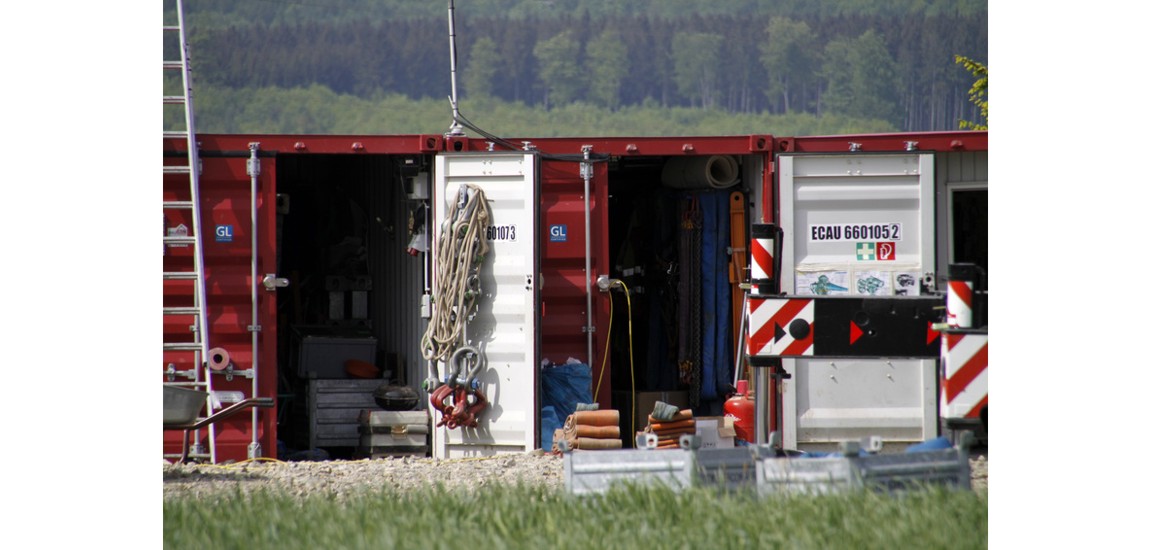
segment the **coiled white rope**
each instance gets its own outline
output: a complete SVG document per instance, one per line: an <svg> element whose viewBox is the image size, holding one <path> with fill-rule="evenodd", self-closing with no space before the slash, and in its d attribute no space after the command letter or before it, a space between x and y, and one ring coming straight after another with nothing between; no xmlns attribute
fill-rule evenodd
<svg viewBox="0 0 1152 550"><path fill-rule="evenodd" d="M420 345L425 359L433 362L446 361L463 342L464 327L480 292L478 270L489 249L485 237L492 215L482 188L465 183L458 188L457 200L451 203L434 245L435 255L435 280L431 298L431 318Z"/></svg>

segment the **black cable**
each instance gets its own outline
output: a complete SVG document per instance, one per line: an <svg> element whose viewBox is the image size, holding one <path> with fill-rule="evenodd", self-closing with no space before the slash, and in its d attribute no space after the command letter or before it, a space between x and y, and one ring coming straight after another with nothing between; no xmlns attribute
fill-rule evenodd
<svg viewBox="0 0 1152 550"><path fill-rule="evenodd" d="M457 121L463 126L476 132L486 139L494 143L513 151L522 151L522 148L510 142L495 135L485 131L474 124L462 114L457 105ZM582 154L555 154L545 153L541 151L540 153L543 158L550 160L568 162L589 162L593 163L604 162L608 162L612 156L605 153L591 153L586 160Z"/></svg>

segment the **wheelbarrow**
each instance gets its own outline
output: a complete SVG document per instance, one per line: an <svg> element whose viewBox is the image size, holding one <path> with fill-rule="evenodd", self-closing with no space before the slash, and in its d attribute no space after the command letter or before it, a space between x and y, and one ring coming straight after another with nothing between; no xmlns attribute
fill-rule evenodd
<svg viewBox="0 0 1152 550"><path fill-rule="evenodd" d="M182 387L164 385L164 431L184 431L180 463L188 463L190 433L231 417L245 410L255 407L268 408L274 405L273 397L251 397L235 403L205 418L197 418L208 396L208 392Z"/></svg>

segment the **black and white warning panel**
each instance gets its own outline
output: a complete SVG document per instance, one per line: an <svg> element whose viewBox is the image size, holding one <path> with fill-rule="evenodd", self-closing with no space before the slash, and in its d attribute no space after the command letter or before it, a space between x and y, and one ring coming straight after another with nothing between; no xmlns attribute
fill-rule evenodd
<svg viewBox="0 0 1152 550"><path fill-rule="evenodd" d="M765 298L750 296L748 302L749 330L747 340L748 352L751 357L868 357L939 358L941 334L931 327L944 319L944 299L934 296L912 297L783 297Z"/></svg>

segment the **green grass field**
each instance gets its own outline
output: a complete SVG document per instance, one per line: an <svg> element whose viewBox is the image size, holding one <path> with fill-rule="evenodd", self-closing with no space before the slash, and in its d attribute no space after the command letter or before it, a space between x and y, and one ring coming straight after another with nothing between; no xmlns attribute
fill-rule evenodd
<svg viewBox="0 0 1152 550"><path fill-rule="evenodd" d="M213 549L363 548L368 549L555 549L664 548L709 549L744 548L849 549L963 549L988 547L988 505L986 493L929 489L892 495L864 492L837 495L758 498L750 493L722 495L714 490L696 489L678 493L664 488L624 488L601 495L579 497L536 487L502 487L477 494L434 489L425 493L363 492L340 500L318 495L301 499L284 493L231 494L209 499L176 499L164 501L164 548Z"/></svg>

